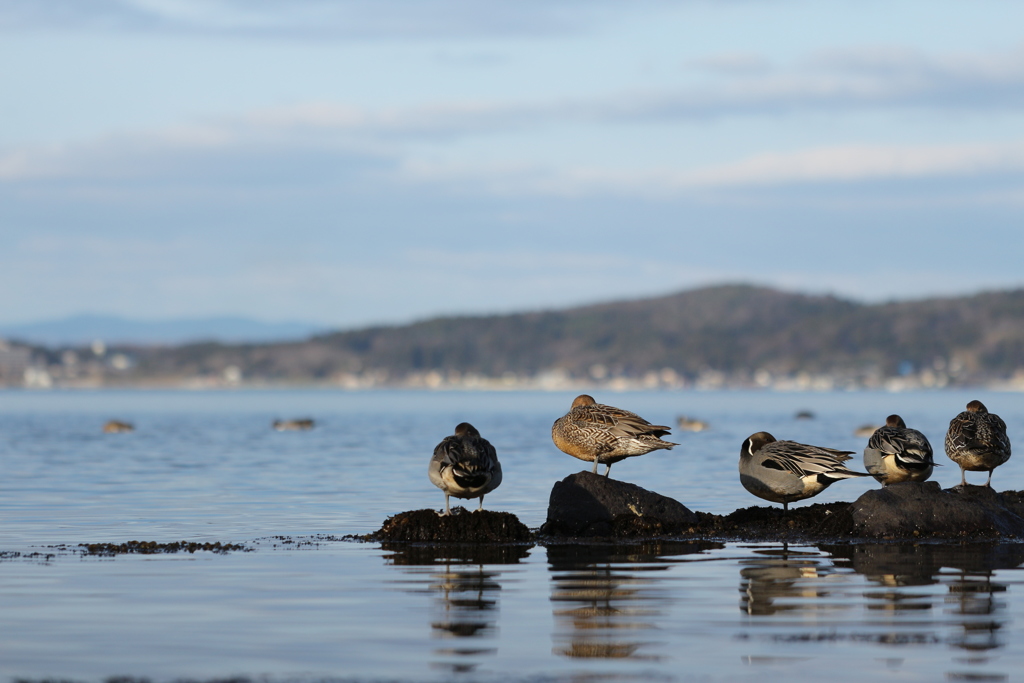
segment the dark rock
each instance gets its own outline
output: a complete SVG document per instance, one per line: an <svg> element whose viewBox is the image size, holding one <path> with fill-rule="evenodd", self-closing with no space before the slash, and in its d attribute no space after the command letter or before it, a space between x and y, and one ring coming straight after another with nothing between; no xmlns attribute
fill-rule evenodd
<svg viewBox="0 0 1024 683"><path fill-rule="evenodd" d="M521 543L532 541L531 531L512 513L483 510L470 512L461 507L455 507L449 516L442 516L432 509L417 510L400 513L386 520L379 531L367 536L365 540L382 541L480 543Z"/></svg>
<svg viewBox="0 0 1024 683"><path fill-rule="evenodd" d="M784 511L780 506L755 506L739 509L725 516L714 515L709 513L698 512L699 522L693 529L694 533L703 537L758 541L800 541L812 538L849 538L853 524L848 515L849 503L814 504Z"/></svg>
<svg viewBox="0 0 1024 683"><path fill-rule="evenodd" d="M1016 505L1016 498L1006 502L1002 495L988 487L967 485L942 490L937 482L904 482L866 492L851 505L850 512L853 522L853 533L858 536L873 538L951 537L964 538L1001 537L1024 537L1024 519L1006 504Z"/></svg>
<svg viewBox="0 0 1024 683"><path fill-rule="evenodd" d="M688 532L700 520L696 514L677 501L632 484L585 472L579 472L555 483L550 496L547 519L541 530L542 534L558 536L647 537Z"/></svg>

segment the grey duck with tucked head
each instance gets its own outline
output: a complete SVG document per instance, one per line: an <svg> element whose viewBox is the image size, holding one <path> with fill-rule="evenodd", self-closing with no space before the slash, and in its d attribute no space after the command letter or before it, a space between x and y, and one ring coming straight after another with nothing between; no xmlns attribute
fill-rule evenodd
<svg viewBox="0 0 1024 683"><path fill-rule="evenodd" d="M967 404L966 409L951 420L945 439L945 450L949 458L960 466L962 477L961 485L966 485L965 471L988 471L989 475L985 485L990 487L993 470L1011 457L1011 448L1004 421L998 415L990 413L981 401L974 400Z"/></svg>
<svg viewBox="0 0 1024 683"><path fill-rule="evenodd" d="M920 431L908 428L902 418L895 414L887 417L886 424L873 432L864 451L864 464L869 473L877 480L885 485L907 481L924 482L932 475L934 465L933 450L928 440Z"/></svg>
<svg viewBox="0 0 1024 683"><path fill-rule="evenodd" d="M657 449L669 449L678 444L664 441L660 437L670 434L670 427L652 424L634 413L621 409L597 403L593 397L583 394L574 399L570 411L564 416L555 421L552 428L552 440L560 450L581 460L594 463L592 472L596 474L599 463L607 464L605 473L607 477L612 464L624 459L645 454Z"/></svg>
<svg viewBox="0 0 1024 683"><path fill-rule="evenodd" d="M747 438L740 449L739 472L742 485L752 494L769 501L782 503L787 511L789 502L809 498L816 495L836 481L869 475L849 470L843 463L850 459L852 452L813 446L790 441L778 441L768 432L758 432Z"/></svg>
<svg viewBox="0 0 1024 683"><path fill-rule="evenodd" d="M502 470L494 447L470 424L464 422L456 426L454 435L446 437L435 449L428 468L429 480L445 493L445 511L441 515L450 515L449 496L465 499L480 498L478 510L482 509L484 496L498 487L502 480Z"/></svg>

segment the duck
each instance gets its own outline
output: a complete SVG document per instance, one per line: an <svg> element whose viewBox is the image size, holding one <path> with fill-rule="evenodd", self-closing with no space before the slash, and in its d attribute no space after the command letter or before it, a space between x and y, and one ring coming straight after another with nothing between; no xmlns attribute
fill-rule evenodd
<svg viewBox="0 0 1024 683"><path fill-rule="evenodd" d="M117 420L110 420L104 424L102 431L105 433L129 433L135 431L135 428L133 424L128 422Z"/></svg>
<svg viewBox="0 0 1024 683"><path fill-rule="evenodd" d="M279 420L274 420L272 424L272 428L277 431L300 431L311 430L315 425L314 420L309 418L301 418L303 419Z"/></svg>
<svg viewBox="0 0 1024 683"><path fill-rule="evenodd" d="M740 453L739 470L741 484L752 494L766 500L782 503L786 512L790 502L813 497L838 480L867 476L868 474L850 470L843 463L851 458L852 452L808 445L786 440L780 441L769 433L761 431L752 435L743 442Z"/></svg>
<svg viewBox="0 0 1024 683"><path fill-rule="evenodd" d="M870 438L874 433L876 431L883 426L876 423L865 423L853 430L853 436L860 438Z"/></svg>
<svg viewBox="0 0 1024 683"><path fill-rule="evenodd" d="M699 432L704 431L710 428L710 424L706 421L689 417L685 415L682 415L677 418L677 426L681 431Z"/></svg>
<svg viewBox="0 0 1024 683"><path fill-rule="evenodd" d="M917 430L907 428L905 421L897 413L887 417L885 425L874 431L870 437L863 454L865 467L872 476L884 485L907 481L924 482L931 476L935 464L933 460L933 449L924 434Z"/></svg>
<svg viewBox="0 0 1024 683"><path fill-rule="evenodd" d="M449 496L465 499L479 498L478 511L483 509L484 496L498 487L502 480L502 469L495 449L472 424L464 422L457 425L453 435L445 437L435 448L427 470L430 481L445 493L445 509L441 516L451 515Z"/></svg>
<svg viewBox="0 0 1024 683"><path fill-rule="evenodd" d="M948 457L960 466L962 475L961 486L966 486L966 471L988 471L989 475L985 486L991 487L992 474L995 468L1007 461L1011 455L1011 446L1006 431L1006 423L997 415L989 412L984 404L978 400L973 400L966 405L966 409L951 420L945 439L945 450Z"/></svg>
<svg viewBox="0 0 1024 683"><path fill-rule="evenodd" d="M575 398L568 413L554 422L552 429L552 440L558 449L578 459L593 463L593 473L597 475L598 463L607 465L604 476L608 476L612 464L624 459L645 454L658 449L670 449L678 444L662 440L661 437L670 434L670 426L654 425L638 415L629 411L599 403L590 395L582 394Z"/></svg>

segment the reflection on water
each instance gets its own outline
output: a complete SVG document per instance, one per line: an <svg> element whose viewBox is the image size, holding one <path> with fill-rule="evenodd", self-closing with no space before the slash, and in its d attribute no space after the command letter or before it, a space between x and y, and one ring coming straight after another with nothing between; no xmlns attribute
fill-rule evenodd
<svg viewBox="0 0 1024 683"><path fill-rule="evenodd" d="M753 550L753 557L740 561L740 609L752 618L751 625L770 629L766 639L775 643L817 643L843 641L869 643L895 648L894 654L913 655L920 646L944 647L951 669L945 672L948 680L1008 680L1008 673L992 669L1000 665L995 653L1007 644L1005 634L1010 621L1005 597L1009 584L992 578L997 571L1017 568L1024 563L1024 545L923 545L865 544L822 546L819 553L812 549L791 550L785 546ZM900 669L906 657L884 658L888 669ZM755 651L746 658L753 664L763 663L764 655ZM869 581L868 589L858 589L857 574ZM792 626L799 625L800 631L793 633Z"/></svg>
<svg viewBox="0 0 1024 683"><path fill-rule="evenodd" d="M753 558L740 561L741 567L741 609L749 615L769 615L788 610L819 611L828 608L829 584L842 579L835 574L830 562L819 553L793 550L785 546L779 549L772 548L756 551Z"/></svg>
<svg viewBox="0 0 1024 683"><path fill-rule="evenodd" d="M697 541L693 542L660 542L623 546L599 545L564 545L547 547L547 552L552 578L551 600L554 606L553 651L555 655L573 658L657 659L650 651L655 644L648 634L665 616L665 607L677 597L666 571L676 563L671 557L693 554L724 546L719 543Z"/></svg>
<svg viewBox="0 0 1024 683"><path fill-rule="evenodd" d="M428 547L385 543L382 547L387 553L384 560L391 565L406 567L413 578L413 593L425 593L434 596L430 626L432 637L445 641L444 645L434 649L435 660L431 662L431 667L455 673L468 673L473 671L488 657L496 654L498 641L497 625L502 571L493 565L515 565L529 554L529 546L461 546L457 545Z"/></svg>
<svg viewBox="0 0 1024 683"><path fill-rule="evenodd" d="M954 658L957 662L976 665L990 663L990 653L1006 644L999 634L1009 619L1005 601L996 598L1007 591L1007 584L992 581L994 571L1015 568L1024 563L1024 544L981 545L939 545L904 546L900 545L869 545L848 547L844 555L856 572L866 574L868 579L885 587L884 591L866 593L865 597L880 603L878 608L893 611L910 609L931 610L936 607L928 594L920 595L912 587L938 584L946 587L943 614L932 617L946 624L956 625L958 632L949 635L946 641L950 646L969 652L968 656Z"/></svg>

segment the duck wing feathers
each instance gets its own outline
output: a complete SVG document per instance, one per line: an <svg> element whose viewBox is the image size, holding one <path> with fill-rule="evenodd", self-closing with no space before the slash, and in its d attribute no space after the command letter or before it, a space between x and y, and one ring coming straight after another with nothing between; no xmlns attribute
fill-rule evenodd
<svg viewBox="0 0 1024 683"><path fill-rule="evenodd" d="M874 432L869 439L868 448L876 450L885 455L893 455L900 467L910 470L923 469L934 466L932 446L924 434L917 430L890 426L883 426Z"/></svg>
<svg viewBox="0 0 1024 683"><path fill-rule="evenodd" d="M670 426L654 425L638 415L626 410L600 404L585 406L578 406L572 409L567 417L581 429L594 428L616 438L636 438L644 436L651 436L659 438L670 433Z"/></svg>
<svg viewBox="0 0 1024 683"><path fill-rule="evenodd" d="M501 470L496 451L490 443L478 434L465 434L461 436L455 435L446 437L435 448L433 458L437 465L439 474L443 474L447 468L451 468L451 475L459 486L469 489L483 487Z"/></svg>
<svg viewBox="0 0 1024 683"><path fill-rule="evenodd" d="M813 446L790 441L775 441L761 447L762 466L789 472L799 477L814 475L820 475L835 479L868 476L865 474L849 470L843 463L851 458L852 452Z"/></svg>
<svg viewBox="0 0 1024 683"><path fill-rule="evenodd" d="M998 415L986 412L963 411L951 420L945 439L945 447L947 454L966 453L976 454L989 453L1002 453L1008 459L1011 452L1010 442L1006 432L1006 424Z"/></svg>

